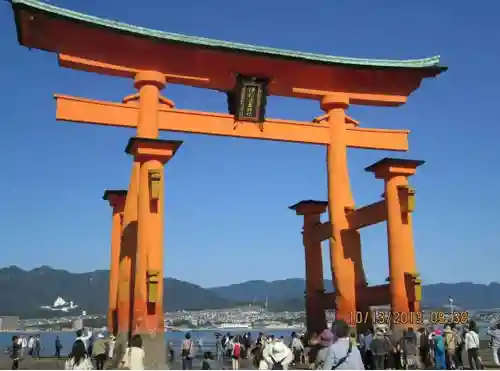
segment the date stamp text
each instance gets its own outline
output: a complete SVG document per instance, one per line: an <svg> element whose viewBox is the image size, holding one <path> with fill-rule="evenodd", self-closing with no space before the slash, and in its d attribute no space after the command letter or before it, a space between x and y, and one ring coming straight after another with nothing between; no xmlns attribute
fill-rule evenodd
<svg viewBox="0 0 500 371"><path fill-rule="evenodd" d="M469 315L467 311L444 312L444 311L409 312L387 311L377 310L370 313L366 312L357 311L350 314L349 320L352 325L362 324L366 324L371 321L374 325L385 325L389 326L394 325L443 325L449 323L460 325L468 324L469 320Z"/></svg>

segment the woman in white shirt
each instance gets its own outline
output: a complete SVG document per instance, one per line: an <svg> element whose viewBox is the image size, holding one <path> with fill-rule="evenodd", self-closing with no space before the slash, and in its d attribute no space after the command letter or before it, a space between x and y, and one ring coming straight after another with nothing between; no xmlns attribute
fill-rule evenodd
<svg viewBox="0 0 500 371"><path fill-rule="evenodd" d="M476 331L476 327L474 322L471 322L469 329L465 328L466 333L464 341L467 353L469 365L471 369L480 369L481 365L478 352L479 352L480 341L478 335Z"/></svg>
<svg viewBox="0 0 500 371"><path fill-rule="evenodd" d="M145 353L142 347L142 339L140 335L137 334L132 337L129 347L126 348L125 353L120 364L120 369L139 370L144 370L144 363Z"/></svg>

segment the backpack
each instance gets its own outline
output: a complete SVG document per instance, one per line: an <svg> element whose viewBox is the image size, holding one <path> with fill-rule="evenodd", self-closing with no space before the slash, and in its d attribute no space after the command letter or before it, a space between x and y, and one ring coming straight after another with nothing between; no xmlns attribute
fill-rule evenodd
<svg viewBox="0 0 500 371"><path fill-rule="evenodd" d="M192 342L193 341L189 340L185 342L183 342L181 353L182 357L187 358L189 358L191 353L192 343ZM187 342L190 345L186 346Z"/></svg>
<svg viewBox="0 0 500 371"><path fill-rule="evenodd" d="M235 343L233 349L233 355L235 358L239 358L240 354L241 346L239 343Z"/></svg>

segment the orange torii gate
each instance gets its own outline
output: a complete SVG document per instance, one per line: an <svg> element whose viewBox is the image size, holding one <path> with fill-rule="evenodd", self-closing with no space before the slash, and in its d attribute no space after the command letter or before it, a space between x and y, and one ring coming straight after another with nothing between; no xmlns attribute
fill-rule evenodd
<svg viewBox="0 0 500 371"><path fill-rule="evenodd" d="M404 61L346 58L289 51L166 33L107 20L72 11L34 0L11 0L20 44L24 46L56 53L62 67L133 79L138 93L125 97L121 103L108 102L56 94L56 120L136 128L136 137L130 139L126 152L134 158L127 194L108 192L105 196L113 207L114 215L122 213L120 245L117 238L118 222L114 217L113 228L110 291L110 313L118 309L116 327L117 335L163 331L162 260L163 240L163 166L174 154L182 142L158 140L159 130L325 145L327 149L329 223L316 227L318 214L326 210L326 204L312 212L297 209L308 221L303 233L307 256L317 255L319 240L328 239L336 292L335 297L325 296L336 309L338 316L349 320L357 310L366 311L369 303L364 303L356 289L366 285L361 259L361 247L358 229L379 220L388 220L389 246L391 272L390 297L393 310L411 311L401 272L417 275L414 260L412 250L410 210L399 213L411 193L405 177L412 174L419 162L386 160L371 167L377 178L385 179L385 202L363 210L355 206L349 180L346 151L347 147L379 150L408 151L408 131L360 128L359 123L345 114L349 105L397 106L404 104L423 79L436 76L447 69L439 65L439 57ZM161 96L160 91L168 83L212 89L227 93L229 114L176 109L173 102ZM325 114L312 122L305 122L265 118L266 95L275 95L317 100ZM307 266L307 290L320 290L320 279L311 278L315 271ZM308 298L308 313L318 313L323 301L311 299L312 293ZM163 337L155 337L151 343L162 347ZM310 237L320 228L322 235Z"/></svg>

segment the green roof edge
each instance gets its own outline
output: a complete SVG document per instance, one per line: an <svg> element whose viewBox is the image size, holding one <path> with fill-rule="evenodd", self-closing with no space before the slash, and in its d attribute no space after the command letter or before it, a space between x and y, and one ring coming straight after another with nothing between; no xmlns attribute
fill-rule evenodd
<svg viewBox="0 0 500 371"><path fill-rule="evenodd" d="M253 53L275 57L290 58L326 64L380 68L434 69L440 72L446 71L447 67L439 65L440 55L427 58L406 60L370 59L333 56L272 48L218 40L201 37L186 36L181 34L165 32L105 19L59 7L36 0L9 0L15 11L16 5L26 7L45 12L55 16L73 20L132 34L134 35L166 41L227 50L231 51Z"/></svg>

